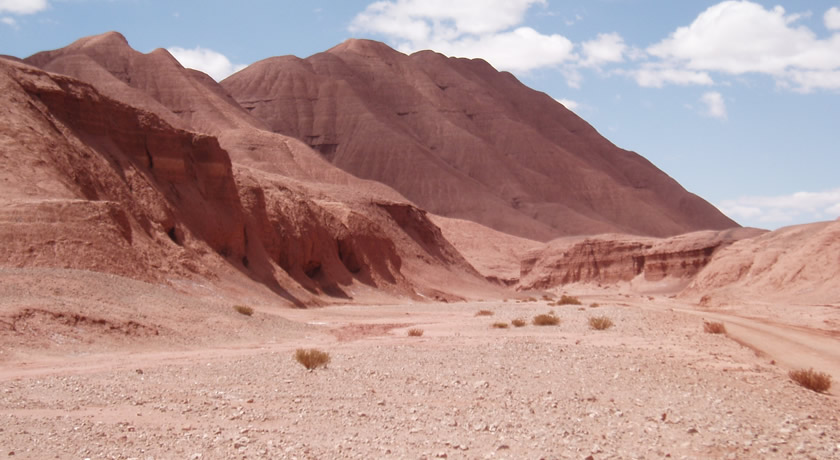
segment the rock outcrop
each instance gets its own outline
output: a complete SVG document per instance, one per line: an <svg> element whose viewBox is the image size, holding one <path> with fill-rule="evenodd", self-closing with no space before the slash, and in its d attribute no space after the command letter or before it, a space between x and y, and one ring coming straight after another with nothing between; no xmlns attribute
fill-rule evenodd
<svg viewBox="0 0 840 460"><path fill-rule="evenodd" d="M263 284L297 306L318 303L331 296L347 300L362 287L396 296L449 295L460 288L426 283L429 272L479 285L484 281L444 238L437 238L439 231L421 212L393 191L373 195L385 187L374 184L351 190L346 184L362 182L340 171L311 174L330 183L301 180L256 168L261 162L234 165L217 137L176 128L156 113L163 105L149 111L107 97L90 84L8 60L0 60L0 86L3 90L3 191L0 219L4 222L2 236L9 243L0 263L20 267L50 267L88 269L156 282L195 276L212 279L223 273L240 273ZM298 160L296 168L285 168L303 178L315 164L331 166L306 147L280 135L266 133L281 143L266 155L284 154ZM235 127L222 131L233 146L242 141L241 131L258 129Z"/></svg>
<svg viewBox="0 0 840 460"><path fill-rule="evenodd" d="M762 300L767 301L779 301L797 304L840 304L840 220L786 227L752 238L739 241L720 251L706 267L681 294L682 297L700 302L708 306L733 302Z"/></svg>
<svg viewBox="0 0 840 460"><path fill-rule="evenodd" d="M581 283L607 286L641 279L646 282L675 281L674 285L682 287L693 279L701 270L709 264L718 251L740 239L752 237L764 231L753 229L734 229L723 231L705 231L686 234L664 239L616 235L601 235L590 237L572 237L559 239L551 242L544 248L534 251L522 261L519 288L524 290L537 289L548 289L569 284Z"/></svg>
<svg viewBox="0 0 840 460"><path fill-rule="evenodd" d="M704 229L724 229L738 226L715 208L689 192L642 157L614 146L584 121L545 94L528 89L508 73L498 72L482 60L453 59L426 50L407 56L378 43L366 40L350 40L328 51L302 60L291 56L271 58L256 63L221 82L241 106L271 130L303 140L333 164L357 176L386 183L423 208L437 214L474 221L504 232L543 241L566 235L614 232L666 236Z"/></svg>

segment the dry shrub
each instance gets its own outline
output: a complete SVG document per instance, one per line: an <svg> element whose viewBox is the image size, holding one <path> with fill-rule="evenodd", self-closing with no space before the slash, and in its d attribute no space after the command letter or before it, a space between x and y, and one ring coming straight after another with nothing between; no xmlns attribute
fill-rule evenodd
<svg viewBox="0 0 840 460"><path fill-rule="evenodd" d="M511 324L516 327L522 327L526 325L527 323L526 321L520 318L518 318L511 321Z"/></svg>
<svg viewBox="0 0 840 460"><path fill-rule="evenodd" d="M580 301L577 297L565 295L560 296L562 297L557 301L557 305L581 305Z"/></svg>
<svg viewBox="0 0 840 460"><path fill-rule="evenodd" d="M330 361L330 357L328 353L315 349L297 349L295 353L295 359L306 368L310 370L323 366L325 367Z"/></svg>
<svg viewBox="0 0 840 460"><path fill-rule="evenodd" d="M554 299L553 295L547 294L546 294L542 296L542 299L546 301L550 301L554 300Z"/></svg>
<svg viewBox="0 0 840 460"><path fill-rule="evenodd" d="M489 310L480 310L474 315L477 316L490 316L494 315L494 312Z"/></svg>
<svg viewBox="0 0 840 460"><path fill-rule="evenodd" d="M234 310L243 315L248 316L252 316L254 312L254 309L250 307L242 305L234 305Z"/></svg>
<svg viewBox="0 0 840 460"><path fill-rule="evenodd" d="M501 329L506 329L509 327L508 323L504 322L496 322L492 324L493 329L494 328Z"/></svg>
<svg viewBox="0 0 840 460"><path fill-rule="evenodd" d="M611 319L606 316L600 316L596 317L590 317L588 322L591 328L597 330L604 330L609 328L613 326Z"/></svg>
<svg viewBox="0 0 840 460"><path fill-rule="evenodd" d="M828 373L817 372L812 369L800 369L798 370L790 371L789 376L794 382L806 388L819 393L825 393L831 386L831 377Z"/></svg>
<svg viewBox="0 0 840 460"><path fill-rule="evenodd" d="M548 314L541 314L534 317L532 321L534 325L539 326L553 326L559 324L560 319L552 313Z"/></svg>
<svg viewBox="0 0 840 460"><path fill-rule="evenodd" d="M704 330L706 333L717 334L725 334L726 330L725 325L721 322L704 322Z"/></svg>
<svg viewBox="0 0 840 460"><path fill-rule="evenodd" d="M425 330L417 328L413 328L408 330L407 335L413 337L419 337L423 335L424 331Z"/></svg>
<svg viewBox="0 0 840 460"><path fill-rule="evenodd" d="M600 307L600 304L598 303L592 303L588 306L591 308L596 308Z"/></svg>

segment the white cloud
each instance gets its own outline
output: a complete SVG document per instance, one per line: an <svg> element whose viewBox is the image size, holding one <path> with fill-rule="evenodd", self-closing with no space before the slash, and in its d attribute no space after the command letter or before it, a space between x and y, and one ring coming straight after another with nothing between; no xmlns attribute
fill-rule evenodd
<svg viewBox="0 0 840 460"><path fill-rule="evenodd" d="M840 8L836 7L831 7L824 15L824 22L827 29L834 30L840 30Z"/></svg>
<svg viewBox="0 0 840 460"><path fill-rule="evenodd" d="M840 71L840 33L821 40L810 28L795 24L804 15L788 14L780 5L768 10L758 3L745 1L724 1L705 10L690 25L679 28L667 38L648 48L646 52L660 60L667 67L698 72L720 72L735 75L750 73L766 74L775 77L780 84L804 91L822 88L832 89L840 86L840 76L833 71ZM810 87L800 83L802 72L824 72L817 78L809 78ZM834 13L830 9L826 16L826 23L833 25Z"/></svg>
<svg viewBox="0 0 840 460"><path fill-rule="evenodd" d="M721 93L714 91L704 93L699 100L704 104L706 109L704 113L705 115L723 120L727 119L727 112L724 99Z"/></svg>
<svg viewBox="0 0 840 460"><path fill-rule="evenodd" d="M14 18L10 17L2 17L1 19L0 17L0 22L9 26L16 29L18 28L17 23L17 22Z"/></svg>
<svg viewBox="0 0 840 460"><path fill-rule="evenodd" d="M47 0L0 0L0 12L8 12L14 14L32 14L46 9L48 6Z"/></svg>
<svg viewBox="0 0 840 460"><path fill-rule="evenodd" d="M191 49L186 49L179 47L171 47L166 49L185 67L199 70L208 74L217 81L219 81L236 72L246 67L246 65L234 65L225 55L209 49L198 47Z"/></svg>
<svg viewBox="0 0 840 460"><path fill-rule="evenodd" d="M593 67L598 67L606 63L616 63L624 61L624 55L627 49L624 39L617 33L611 33L607 34L599 34L596 39L584 42L581 45L583 52L584 58L581 63L582 66Z"/></svg>
<svg viewBox="0 0 840 460"><path fill-rule="evenodd" d="M799 192L788 195L743 197L732 200L725 200L717 206L724 213L738 221L751 222L758 226L766 226L770 224L783 225L795 222L810 222L836 219L840 214L840 187L820 192Z"/></svg>
<svg viewBox="0 0 840 460"><path fill-rule="evenodd" d="M645 87L653 87L660 88L667 84L688 85L712 85L714 82L710 75L706 72L675 68L664 65L648 63L639 68L625 73L631 74L640 86Z"/></svg>
<svg viewBox="0 0 840 460"><path fill-rule="evenodd" d="M349 30L354 33L365 32L383 35L392 41L396 48L406 53L426 49L431 49L452 56L476 58L484 58L500 70L527 71L539 68L555 66L575 59L573 42L558 34L543 34L530 27L517 27L524 21L525 13L534 5L548 5L545 0L391 0L373 2L353 19Z"/></svg>
<svg viewBox="0 0 840 460"><path fill-rule="evenodd" d="M575 111L581 105L577 102L569 99L561 98L559 99L555 98L556 101L560 103L568 109L568 110Z"/></svg>
<svg viewBox="0 0 840 460"><path fill-rule="evenodd" d="M411 52L421 49L433 49L446 55L464 57L480 57L488 61L500 70L525 71L559 64L572 58L574 46L572 42L560 35L544 35L528 27L521 27L514 30L479 37L467 36L454 41L442 40L431 40L419 47L411 45L402 45L397 48L405 52Z"/></svg>

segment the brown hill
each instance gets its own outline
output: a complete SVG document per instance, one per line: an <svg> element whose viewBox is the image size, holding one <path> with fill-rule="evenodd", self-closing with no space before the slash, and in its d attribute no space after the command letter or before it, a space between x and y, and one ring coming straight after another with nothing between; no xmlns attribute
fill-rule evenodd
<svg viewBox="0 0 840 460"><path fill-rule="evenodd" d="M707 266L692 282L681 295L710 306L733 302L764 300L772 300L795 304L840 304L840 221L833 221L787 227L752 238L740 241L720 251Z"/></svg>
<svg viewBox="0 0 840 460"><path fill-rule="evenodd" d="M75 268L115 274L158 283L174 278L247 276L297 305L319 303L318 294L348 299L373 291L402 296L451 297L451 292L470 292L470 286L489 287L421 211L392 193L376 196L335 184L307 183L240 165L235 167L215 137L177 129L155 114L102 96L93 86L12 61L0 60L0 85L3 89L3 130L2 237L7 249L0 260L5 266ZM436 279L448 279L454 282L442 286Z"/></svg>
<svg viewBox="0 0 840 460"><path fill-rule="evenodd" d="M700 231L667 238L658 238L613 234L607 234L588 237L566 237L555 240L538 249L533 250L523 258L521 265L521 277L518 288L526 290L547 289L573 284L587 284L601 286L614 286L621 283L633 283L635 291L677 293L714 259L715 254L737 241L765 233L766 231L748 228L739 228L722 231Z"/></svg>
<svg viewBox="0 0 840 460"><path fill-rule="evenodd" d="M378 43L366 40L352 40L303 60L288 56L262 60L223 81L222 86L253 116L263 121L271 130L304 140L333 164L359 177L385 182L422 207L437 214L471 220L505 232L543 241L562 235L616 232L663 236L704 229L723 229L738 226L715 208L689 192L639 155L615 147L584 121L545 94L528 89L508 73L498 72L482 60L457 59L426 51L407 56Z"/></svg>

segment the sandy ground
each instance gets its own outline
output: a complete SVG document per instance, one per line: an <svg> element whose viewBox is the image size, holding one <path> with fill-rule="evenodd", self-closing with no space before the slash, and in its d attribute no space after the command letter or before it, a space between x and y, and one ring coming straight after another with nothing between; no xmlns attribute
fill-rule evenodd
<svg viewBox="0 0 840 460"><path fill-rule="evenodd" d="M283 316L273 338L248 344L176 350L85 352L7 360L0 367L0 456L11 458L543 458L840 458L840 405L835 395L821 395L797 386L786 377L787 367L726 336L703 333L703 318L713 314L736 330L731 314L694 311L667 298L602 296L582 299L586 305L551 307L544 302L497 302L384 306L343 306L309 310L260 310L248 321L262 322L261 316ZM291 358L297 347L315 347L329 352L333 361L324 369L307 371ZM562 320L559 326L532 326L531 317L553 310ZM608 315L616 326L603 332L589 329L588 317ZM493 329L490 324L523 318L530 322L523 328ZM423 337L407 337L411 327L424 329ZM474 316L479 309L493 310L494 316ZM785 360L797 361L796 350L788 350Z"/></svg>

